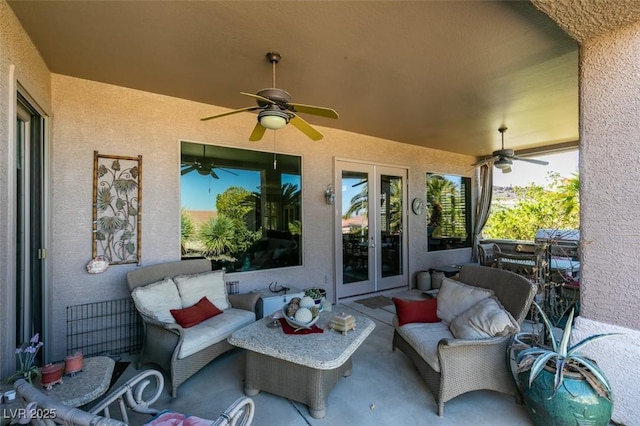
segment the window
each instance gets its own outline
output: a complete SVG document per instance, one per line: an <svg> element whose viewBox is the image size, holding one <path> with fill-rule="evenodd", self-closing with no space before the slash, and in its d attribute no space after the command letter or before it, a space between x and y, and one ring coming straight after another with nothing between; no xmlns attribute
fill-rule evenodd
<svg viewBox="0 0 640 426"><path fill-rule="evenodd" d="M427 183L426 194L427 204L426 215L428 235L428 243L429 251L468 247L471 247L470 212L468 206L470 206L471 179L466 177L427 173Z"/></svg>
<svg viewBox="0 0 640 426"><path fill-rule="evenodd" d="M268 153L234 148L181 142L181 244L183 258L204 257L214 260L217 268L224 268L229 272L255 270L302 265L301 243L302 232L301 215L301 158L297 156Z"/></svg>

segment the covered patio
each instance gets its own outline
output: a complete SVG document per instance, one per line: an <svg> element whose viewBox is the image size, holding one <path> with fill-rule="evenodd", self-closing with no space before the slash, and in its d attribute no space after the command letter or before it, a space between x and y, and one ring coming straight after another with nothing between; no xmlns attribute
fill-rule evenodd
<svg viewBox="0 0 640 426"><path fill-rule="evenodd" d="M326 288L330 302L355 310L352 301L370 292L340 293L342 267L337 256L342 227L337 206L328 202L327 190L341 191L340 165L371 167L370 177L401 176L404 190L403 261L392 266L402 271L401 280L373 287L373 293L406 292L416 287L416 274L439 265L471 262L473 244L444 250L430 250L426 218L413 199L424 200L427 173L449 174L469 178L473 192L469 211L475 211L481 179L473 164L500 147L495 130L504 123L511 127L508 143L521 155L579 145L581 186L580 271L580 316L575 336L620 330L624 337L606 345L594 345L589 353L611 378L616 395L613 420L632 425L640 416L634 399L639 387L633 380L640 372L623 354L639 356L640 322L638 315L638 196L639 162L637 45L640 40L640 8L635 0L610 3L561 1L501 2L348 2L28 2L0 0L0 133L4 142L0 146L0 209L0 322L7 326L0 329L0 377L15 371L15 346L36 331L44 336L43 363L62 359L68 354L67 310L72 306L128 299L125 274L136 267L178 260L181 256L180 197L180 141L300 158L302 185L300 265L228 274L242 293L268 288L269 283ZM103 274L87 274L86 264L95 256L93 172L95 153L142 158L142 213L136 262L111 265ZM304 101L337 108L341 119L312 118L308 122L325 137L315 142L292 126L269 133L258 143L247 140L257 121L253 114L239 114L203 124L199 119L245 106L240 92L268 85L271 69L263 55L278 48L284 56L278 82ZM337 390L329 417L366 420L380 414L382 424L392 424L398 411L386 411L388 401L395 401L384 385L365 387L378 392L352 406L349 398L359 386L355 374L348 386ZM474 392L452 402L451 414L438 422L477 420L477 412L500 413L506 424L528 424L524 411L508 397ZM493 37L503 29L505 36L473 49L475 62L456 64L456 71L429 71L450 56L465 59L464 42L446 47L433 33L418 33L403 42L404 31L442 30L441 22L456 33L479 23L482 31L465 35L474 41L480 33ZM190 385L195 393L215 383L229 393L216 409L224 409L241 388L236 376L238 352L208 366ZM417 424L433 413L427 389L407 379L396 405ZM257 403L268 420L274 406L294 424L311 424L290 402L260 394ZM162 404L195 413L206 400L190 399L167 401ZM378 340L387 341L389 312L367 312L380 323ZM371 365L391 357L399 371L409 371L400 354L382 353ZM20 146L21 129L40 136ZM225 47L224 53L196 50L200 45ZM181 34L187 42L170 44L172 33ZM457 73L477 69L491 74ZM219 37L208 44L204 35ZM530 84L542 76L545 84ZM455 82L455 92L443 91ZM319 34L312 38L311 23Z"/></svg>

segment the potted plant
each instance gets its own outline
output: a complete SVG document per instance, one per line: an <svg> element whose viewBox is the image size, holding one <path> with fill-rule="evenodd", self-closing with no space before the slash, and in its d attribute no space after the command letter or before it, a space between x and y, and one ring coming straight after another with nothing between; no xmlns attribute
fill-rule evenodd
<svg viewBox="0 0 640 426"><path fill-rule="evenodd" d="M32 383L32 378L37 377L40 373L36 363L36 356L39 350L43 346L43 342L39 342L39 333L36 333L30 340L28 343L24 343L15 350L18 360L18 368L15 373L10 376L7 380L7 383L12 383L16 380L22 378L26 380L30 383Z"/></svg>
<svg viewBox="0 0 640 426"><path fill-rule="evenodd" d="M537 303L533 302L542 317L550 345L539 345L531 339L531 334L521 333L516 339L520 346L516 352L517 382L534 425L539 426L566 426L580 424L600 425L605 426L610 422L612 410L612 400L611 387L606 377L593 360L579 354L579 350L595 340L611 335L615 333L593 335L569 347L570 337L574 314L574 309L570 313L561 340L555 337L550 319Z"/></svg>
<svg viewBox="0 0 640 426"><path fill-rule="evenodd" d="M317 305L321 303L322 299L326 297L326 291L325 289L317 288L309 288L304 291L304 295L312 298L316 304Z"/></svg>

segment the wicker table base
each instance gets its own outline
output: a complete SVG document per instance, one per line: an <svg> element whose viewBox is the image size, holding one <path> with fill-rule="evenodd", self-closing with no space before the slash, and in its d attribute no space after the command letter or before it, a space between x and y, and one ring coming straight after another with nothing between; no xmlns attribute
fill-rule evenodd
<svg viewBox="0 0 640 426"><path fill-rule="evenodd" d="M328 395L336 385L340 377L350 376L352 368L352 355L376 326L369 318L356 316L356 329L343 334L328 327L333 314L329 312L323 312L316 325L323 329L324 333L301 335L287 335L279 328L268 327L271 319L265 318L233 333L229 340L231 344L246 349L246 362L245 395L254 396L260 391L264 391L309 405L310 415L315 418L322 418L326 416Z"/></svg>
<svg viewBox="0 0 640 426"><path fill-rule="evenodd" d="M294 400L306 404L309 408L310 416L319 419L326 417L327 403L327 398L330 392L336 385L340 377L347 377L351 374L352 362L350 357L345 363L338 367L330 370L321 370L301 365L253 352L247 351L246 362L245 395L252 396L258 394L260 390Z"/></svg>

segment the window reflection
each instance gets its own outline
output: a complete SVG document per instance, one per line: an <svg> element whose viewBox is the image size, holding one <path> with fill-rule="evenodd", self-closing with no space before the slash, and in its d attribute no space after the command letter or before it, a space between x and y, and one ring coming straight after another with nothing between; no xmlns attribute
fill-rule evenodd
<svg viewBox="0 0 640 426"><path fill-rule="evenodd" d="M470 197L471 179L466 177L427 173L427 215L428 243L429 251L451 249L455 248L470 247L471 242L470 235L470 210L466 207L470 205Z"/></svg>
<svg viewBox="0 0 640 426"><path fill-rule="evenodd" d="M186 142L181 142L181 245L183 258L205 257L213 260L216 268L225 268L229 272L255 270L302 265L301 243L301 162L300 157L247 150Z"/></svg>

